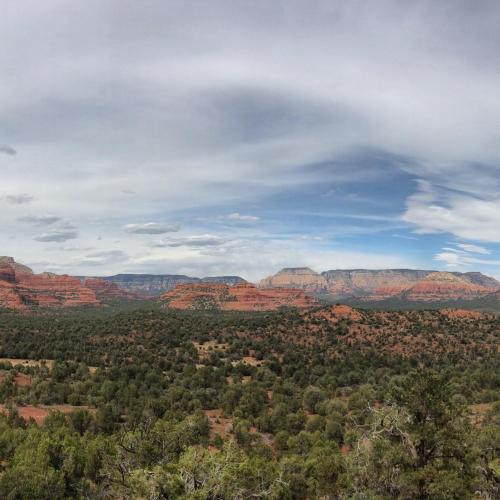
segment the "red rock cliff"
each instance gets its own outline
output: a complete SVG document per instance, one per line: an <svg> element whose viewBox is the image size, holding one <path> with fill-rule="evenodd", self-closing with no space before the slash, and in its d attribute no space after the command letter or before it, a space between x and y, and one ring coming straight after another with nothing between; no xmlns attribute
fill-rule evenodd
<svg viewBox="0 0 500 500"><path fill-rule="evenodd" d="M0 307L21 309L32 306L49 307L68 307L84 305L90 305L94 306L101 305L93 290L83 285L78 278L65 275L57 275L50 273L35 274L27 267L19 264L9 257L0 257Z"/></svg>

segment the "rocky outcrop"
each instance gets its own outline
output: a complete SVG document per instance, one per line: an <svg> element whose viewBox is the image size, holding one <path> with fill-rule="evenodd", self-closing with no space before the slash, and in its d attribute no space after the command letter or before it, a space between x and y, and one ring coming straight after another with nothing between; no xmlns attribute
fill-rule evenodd
<svg viewBox="0 0 500 500"><path fill-rule="evenodd" d="M33 306L48 307L69 307L85 305L101 305L93 290L84 286L78 278L65 275L57 275L50 273L34 274L30 268L17 263L11 257L0 257L0 307L20 309Z"/></svg>
<svg viewBox="0 0 500 500"><path fill-rule="evenodd" d="M462 277L451 273L443 272L434 272L424 278L403 293L401 297L408 301L420 302L439 301L466 299L474 299L488 294L492 291L484 286L471 283Z"/></svg>
<svg viewBox="0 0 500 500"><path fill-rule="evenodd" d="M105 280L101 278L85 278L83 282L84 286L92 290L100 301L107 303L126 300L134 300L138 299L138 295L129 292L120 288L114 283Z"/></svg>
<svg viewBox="0 0 500 500"><path fill-rule="evenodd" d="M238 311L263 311L276 310L282 307L308 308L319 304L316 300L308 296L301 289L287 289L283 288L271 289L258 289L253 285L248 283L231 286L223 284L201 284L179 284L173 290L162 295L160 300L166 307L176 309L207 310Z"/></svg>
<svg viewBox="0 0 500 500"><path fill-rule="evenodd" d="M0 267L5 266L12 270L15 274L19 275L23 274L32 275L33 271L29 267L22 264L16 262L13 257L5 256L0 256Z"/></svg>
<svg viewBox="0 0 500 500"><path fill-rule="evenodd" d="M115 284L123 290L144 297L155 297L173 289L179 284L202 283L202 282L213 283L219 283L231 285L246 282L243 278L236 276L221 276L201 278L191 277L184 275L162 275L140 274L119 274L112 276L102 277L102 279Z"/></svg>
<svg viewBox="0 0 500 500"><path fill-rule="evenodd" d="M436 271L403 269L373 270L358 269L352 270L332 270L318 274L308 268L286 268L274 275L261 281L259 286L263 288L274 287L299 287L309 294L315 294L327 296L335 300L355 299L363 301L379 301L394 298L411 300L407 292L428 277L436 273ZM500 289L500 283L495 279L477 272L461 273L440 273L447 283L456 279L466 286L456 286L448 293L451 298L470 298ZM421 287L417 287L416 291L424 297L426 289L429 294L427 300L441 300L445 298L446 283L441 285L442 293L436 291L436 280L431 278L435 286L430 286L425 280Z"/></svg>

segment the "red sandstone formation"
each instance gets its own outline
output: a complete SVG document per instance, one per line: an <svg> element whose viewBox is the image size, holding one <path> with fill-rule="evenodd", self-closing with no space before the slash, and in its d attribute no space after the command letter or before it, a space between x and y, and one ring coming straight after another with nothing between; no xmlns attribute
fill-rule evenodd
<svg viewBox="0 0 500 500"><path fill-rule="evenodd" d="M86 278L83 283L85 287L90 288L95 294L98 299L104 302L111 302L119 300L133 300L138 298L136 295L120 288L116 284L101 278Z"/></svg>
<svg viewBox="0 0 500 500"><path fill-rule="evenodd" d="M190 309L236 311L259 311L276 310L283 306L301 308L309 308L319 304L316 300L305 295L302 290L285 288L267 289L258 289L253 285L248 283L231 286L223 284L179 284L173 290L162 295L161 300L166 307L178 309Z"/></svg>
<svg viewBox="0 0 500 500"><path fill-rule="evenodd" d="M84 305L100 305L100 301L96 297L94 291L82 285L79 279L66 275L57 275L50 273L35 274L27 267L19 264L9 257L0 257L0 307L22 309L30 306L51 307L68 307Z"/></svg>
<svg viewBox="0 0 500 500"><path fill-rule="evenodd" d="M17 292L15 284L0 279L0 307L13 308L21 308L24 306L22 298L18 292Z"/></svg>

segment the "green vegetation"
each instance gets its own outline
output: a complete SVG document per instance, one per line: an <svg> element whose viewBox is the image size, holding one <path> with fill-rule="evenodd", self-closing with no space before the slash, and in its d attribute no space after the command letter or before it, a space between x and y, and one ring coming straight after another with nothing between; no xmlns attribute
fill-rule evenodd
<svg viewBox="0 0 500 500"><path fill-rule="evenodd" d="M434 311L395 313L361 312L361 319L347 318L335 323L321 318L322 309L304 314L289 309L272 313L234 313L166 311L144 306L137 309L116 306L110 309L21 315L0 312L0 358L52 361L20 364L0 360L0 403L6 405L0 419L0 498L15 499L111 498L170 499L440 499L499 498L500 486L500 320L493 317L475 320L450 318ZM33 408L44 408L48 415L43 422L25 419Z"/></svg>

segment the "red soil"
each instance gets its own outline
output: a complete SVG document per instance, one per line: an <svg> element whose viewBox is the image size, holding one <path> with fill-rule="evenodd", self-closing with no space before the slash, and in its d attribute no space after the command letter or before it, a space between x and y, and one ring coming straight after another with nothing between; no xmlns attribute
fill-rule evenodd
<svg viewBox="0 0 500 500"><path fill-rule="evenodd" d="M17 411L22 418L27 421L31 418L33 418L37 424L42 424L46 417L51 413L55 411L59 411L63 413L71 413L71 412L83 409L87 409L89 408L66 405L56 405L48 406L44 405L36 406L26 405L28 406L21 406L17 407ZM0 412L5 413L7 412L6 406L4 404L0 404Z"/></svg>

